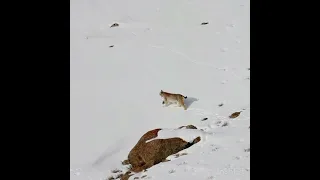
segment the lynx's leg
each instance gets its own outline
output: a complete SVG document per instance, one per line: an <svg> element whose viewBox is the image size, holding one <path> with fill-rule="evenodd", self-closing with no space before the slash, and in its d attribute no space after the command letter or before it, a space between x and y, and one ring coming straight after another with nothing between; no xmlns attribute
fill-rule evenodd
<svg viewBox="0 0 320 180"><path fill-rule="evenodd" d="M186 106L184 105L183 104L184 110L187 110Z"/></svg>
<svg viewBox="0 0 320 180"><path fill-rule="evenodd" d="M169 105L168 101L166 97L164 97L163 104L165 104L165 106L168 106Z"/></svg>
<svg viewBox="0 0 320 180"><path fill-rule="evenodd" d="M184 109L185 111L187 109L184 103L184 102L183 98L179 100L180 108L182 106Z"/></svg>

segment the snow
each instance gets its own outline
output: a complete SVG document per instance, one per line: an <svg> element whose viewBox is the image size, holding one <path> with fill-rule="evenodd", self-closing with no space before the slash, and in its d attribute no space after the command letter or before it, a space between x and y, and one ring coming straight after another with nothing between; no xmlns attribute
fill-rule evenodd
<svg viewBox="0 0 320 180"><path fill-rule="evenodd" d="M100 0L71 0L70 24L70 103L70 180L104 180L111 176L116 177L120 172L115 173L111 172L117 169L125 172L127 167L122 165L121 161L125 160L129 152L143 134L152 129L163 128L159 133L160 137L179 136L188 140L199 135L204 140L179 153L188 153L179 157L171 156L169 162L160 163L144 172L136 174L130 178L147 176L143 179L164 180L193 179L246 180L250 179L250 151L244 151L250 147L250 78L250 22L250 0L244 0ZM187 110L172 104L165 108L162 104L162 99L159 94L161 90L182 94L188 97L185 101L187 106ZM197 130L182 129L174 133L169 131L190 124L197 126ZM238 118L229 120L228 116L237 111L242 111ZM118 23L119 27L109 27L114 23ZM207 25L200 24L208 21Z"/></svg>

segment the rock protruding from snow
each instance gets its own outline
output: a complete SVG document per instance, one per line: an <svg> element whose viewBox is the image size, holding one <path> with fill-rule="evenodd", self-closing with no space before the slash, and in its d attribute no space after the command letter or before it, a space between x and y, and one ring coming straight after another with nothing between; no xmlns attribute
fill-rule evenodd
<svg viewBox="0 0 320 180"><path fill-rule="evenodd" d="M177 129L196 129L198 128L192 125L188 125L186 126L182 126Z"/></svg>
<svg viewBox="0 0 320 180"><path fill-rule="evenodd" d="M197 143L201 140L200 136L195 137L192 139L184 140L184 138L179 137L179 133L177 134L172 134L168 137L160 136L160 139L156 139L159 137L159 134L163 135L169 130L159 129L154 129L144 134L130 152L128 156L128 161L131 165L131 172L140 172L153 166L159 163L164 161L169 156L177 153L182 150L186 149ZM174 129L170 131L176 131L195 130L193 129Z"/></svg>
<svg viewBox="0 0 320 180"><path fill-rule="evenodd" d="M118 27L120 25L117 23L115 23L111 25L110 28L114 27Z"/></svg>

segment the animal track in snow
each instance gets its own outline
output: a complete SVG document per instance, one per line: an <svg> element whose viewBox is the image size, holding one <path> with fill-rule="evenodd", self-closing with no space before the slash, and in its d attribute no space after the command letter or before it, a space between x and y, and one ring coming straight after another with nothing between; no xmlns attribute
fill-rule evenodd
<svg viewBox="0 0 320 180"><path fill-rule="evenodd" d="M176 165L178 166L183 165L187 165L188 163L184 161L185 162L182 162Z"/></svg>
<svg viewBox="0 0 320 180"><path fill-rule="evenodd" d="M233 24L227 24L227 27L235 27L235 25Z"/></svg>
<svg viewBox="0 0 320 180"><path fill-rule="evenodd" d="M236 160L240 160L242 158L239 156L235 156L234 159Z"/></svg>
<svg viewBox="0 0 320 180"><path fill-rule="evenodd" d="M212 149L212 151L216 151L220 148L216 147Z"/></svg>
<svg viewBox="0 0 320 180"><path fill-rule="evenodd" d="M80 176L82 170L80 169L82 168L78 168L74 170L72 169L70 169L70 173L71 171L74 175L79 176Z"/></svg>
<svg viewBox="0 0 320 180"><path fill-rule="evenodd" d="M177 171L173 169L172 168L169 172L169 174L175 173Z"/></svg>
<svg viewBox="0 0 320 180"><path fill-rule="evenodd" d="M228 82L225 80L220 82L222 83L220 84L226 84Z"/></svg>
<svg viewBox="0 0 320 180"><path fill-rule="evenodd" d="M225 52L228 51L228 48L221 48L220 50L221 52Z"/></svg>
<svg viewBox="0 0 320 180"><path fill-rule="evenodd" d="M219 114L215 114L211 112L207 111L203 109L195 108L189 108L189 110L194 111L195 111L195 114L202 116L210 117L211 116L215 117Z"/></svg>

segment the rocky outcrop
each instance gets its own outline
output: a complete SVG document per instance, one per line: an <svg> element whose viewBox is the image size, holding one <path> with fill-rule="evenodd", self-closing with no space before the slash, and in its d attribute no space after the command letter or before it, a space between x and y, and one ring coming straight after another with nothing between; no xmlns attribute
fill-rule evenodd
<svg viewBox="0 0 320 180"><path fill-rule="evenodd" d="M178 137L169 138L165 139L158 139L150 140L157 137L158 133L161 129L155 129L149 131L142 136L137 143L129 153L127 161L126 159L123 163L127 164L131 164L131 168L130 171L135 173L140 172L149 168L161 162L165 161L168 156L175 154L182 150L186 149L195 144L201 140L200 136L196 138L191 142L187 142L184 140ZM183 126L178 129L184 128L196 129L196 127L191 125ZM131 176L129 170L122 179L123 180L127 179Z"/></svg>

